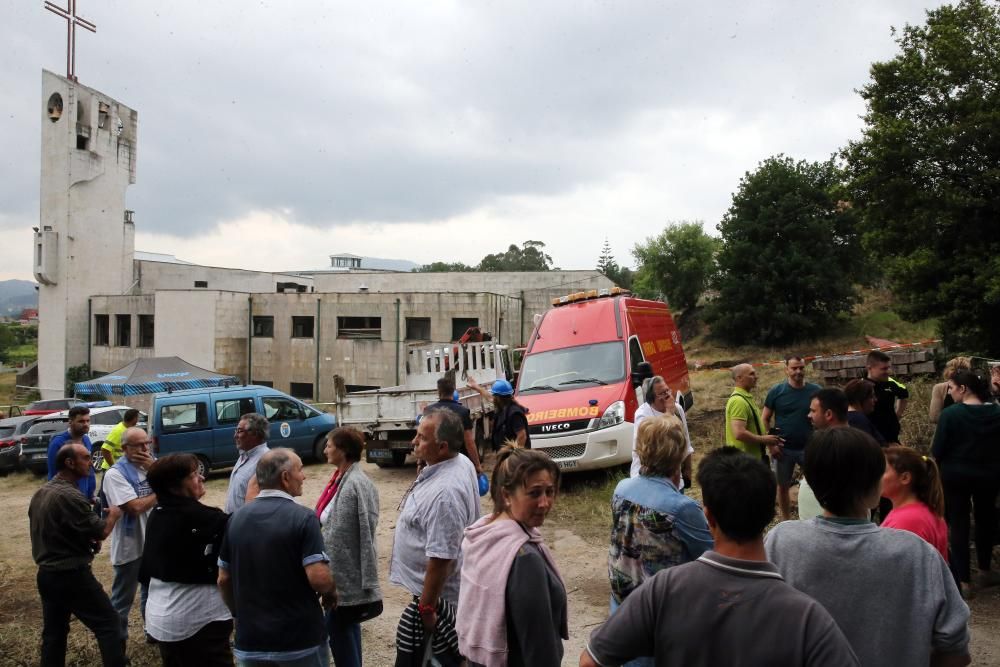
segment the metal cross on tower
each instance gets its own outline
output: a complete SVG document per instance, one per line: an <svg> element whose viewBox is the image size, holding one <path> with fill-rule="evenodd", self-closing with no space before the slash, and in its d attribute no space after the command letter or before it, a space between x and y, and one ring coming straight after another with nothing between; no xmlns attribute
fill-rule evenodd
<svg viewBox="0 0 1000 667"><path fill-rule="evenodd" d="M73 81L77 81L75 74L75 29L77 25L96 34L96 25L76 15L76 0L67 0L68 8L64 9L47 0L44 4L46 9L65 19L67 23L67 78Z"/></svg>

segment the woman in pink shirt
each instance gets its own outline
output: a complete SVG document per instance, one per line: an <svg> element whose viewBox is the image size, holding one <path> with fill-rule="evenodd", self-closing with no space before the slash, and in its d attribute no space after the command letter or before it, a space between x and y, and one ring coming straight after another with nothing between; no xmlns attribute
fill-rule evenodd
<svg viewBox="0 0 1000 667"><path fill-rule="evenodd" d="M882 482L882 496L890 500L893 506L880 527L905 530L915 533L937 549L947 562L948 558L947 526L943 518L944 506L944 497L938 469L935 460L908 447L896 445L885 449L887 464Z"/></svg>

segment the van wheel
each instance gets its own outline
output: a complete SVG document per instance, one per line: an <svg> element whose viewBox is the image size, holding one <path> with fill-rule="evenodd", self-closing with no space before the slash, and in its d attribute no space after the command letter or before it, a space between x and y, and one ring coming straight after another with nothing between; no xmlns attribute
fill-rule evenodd
<svg viewBox="0 0 1000 667"><path fill-rule="evenodd" d="M196 455L197 461L197 470L199 475L206 479L208 476L211 469L210 464L207 458L201 455Z"/></svg>
<svg viewBox="0 0 1000 667"><path fill-rule="evenodd" d="M313 447L313 456L315 461L321 463L326 462L325 451L326 443L328 434L323 434L315 440Z"/></svg>

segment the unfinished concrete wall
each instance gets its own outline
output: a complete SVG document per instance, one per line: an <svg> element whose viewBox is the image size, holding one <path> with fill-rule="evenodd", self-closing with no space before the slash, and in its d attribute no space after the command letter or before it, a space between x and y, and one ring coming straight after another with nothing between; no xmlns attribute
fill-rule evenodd
<svg viewBox="0 0 1000 667"><path fill-rule="evenodd" d="M334 399L333 375L343 376L348 385L385 387L405 381L407 345L451 341L459 318L463 332L466 321L475 321L483 329L499 334L498 341L507 342L520 328L521 301L517 298L489 293L402 293L250 294L209 290L164 290L153 295L99 297L95 312L133 315L153 313L155 320L155 349L93 345L94 355L103 364L117 364L102 370L113 370L140 356L176 356L201 367L240 376L244 381L269 383L277 389L305 398L326 402ZM407 338L409 320L419 319L426 327L410 328L421 336Z"/></svg>
<svg viewBox="0 0 1000 667"><path fill-rule="evenodd" d="M606 289L614 286L613 282L598 271L583 270L579 271L418 273L410 272L370 272L360 271L317 273L313 275L317 293L336 292L366 292L373 293L424 292L451 294L466 292L495 294L523 298L525 327L523 337L518 329L516 338L506 338L507 342L522 343L530 335L532 314L544 312L550 308L552 299L574 292L592 289Z"/></svg>
<svg viewBox="0 0 1000 667"><path fill-rule="evenodd" d="M313 282L311 277L269 272L255 271L170 262L162 262L147 260L135 260L135 271L138 282L134 290L144 293L151 293L157 290L194 290L248 292L276 292L278 283L294 283L305 286L307 292L312 289Z"/></svg>
<svg viewBox="0 0 1000 667"><path fill-rule="evenodd" d="M215 368L215 329L217 292L161 291L155 294L156 332L155 356L177 356L197 366L210 370Z"/></svg>
<svg viewBox="0 0 1000 667"><path fill-rule="evenodd" d="M234 375L245 381L249 381L247 374L249 328L249 295L232 292L218 292L215 305L214 338L214 366L206 367L219 372Z"/></svg>
<svg viewBox="0 0 1000 667"><path fill-rule="evenodd" d="M96 374L108 373L122 367L137 358L155 356L155 347L143 347L139 335L139 316L153 316L155 321L155 300L152 295L132 296L99 296L90 298L91 315L89 331L84 332L89 338L91 371ZM129 341L127 345L122 345L119 336L120 316L126 318L129 330ZM101 339L98 333L98 321L103 317L107 317L107 338Z"/></svg>
<svg viewBox="0 0 1000 667"><path fill-rule="evenodd" d="M381 293L377 294L356 293L340 294L325 293L312 295L253 295L253 313L256 318L269 319L272 335L253 336L251 343L251 381L271 382L275 388L291 392L293 382L302 386L311 383L314 400L329 401L334 397L333 375L340 375L351 386L390 386L403 382L408 343L424 343L426 338L406 340L408 317L429 320L432 341L443 342L452 340L452 318L474 318L484 329L496 331L498 326L515 330L519 329L520 303L518 299L492 294ZM313 337L292 336L292 317L313 318Z"/></svg>

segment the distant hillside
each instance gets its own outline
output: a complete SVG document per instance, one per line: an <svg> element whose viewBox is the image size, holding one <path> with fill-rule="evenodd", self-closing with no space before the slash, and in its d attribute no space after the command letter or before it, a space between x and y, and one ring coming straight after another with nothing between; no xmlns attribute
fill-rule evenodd
<svg viewBox="0 0 1000 667"><path fill-rule="evenodd" d="M38 302L38 295L34 282L21 280L0 281L0 315L7 316L16 316L25 308L37 308Z"/></svg>

